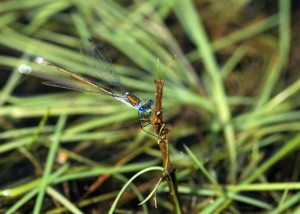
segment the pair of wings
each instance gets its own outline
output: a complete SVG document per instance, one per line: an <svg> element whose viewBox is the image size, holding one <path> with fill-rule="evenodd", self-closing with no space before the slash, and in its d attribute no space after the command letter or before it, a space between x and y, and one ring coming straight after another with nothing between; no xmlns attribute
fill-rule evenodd
<svg viewBox="0 0 300 214"><path fill-rule="evenodd" d="M64 69L78 77L79 78L75 78L71 76L67 77L63 76L56 76L52 75L45 78L51 81L43 82L43 84L50 86L68 89L86 92L99 93L105 93L110 95L114 95L118 94L123 95L127 92L126 91L121 81L112 64L110 59L107 54L104 47L101 45L96 45L92 43L86 43L82 42L81 47L81 53L88 63L88 64L93 71L97 79L93 79L73 72L55 65L54 66L58 68Z"/></svg>

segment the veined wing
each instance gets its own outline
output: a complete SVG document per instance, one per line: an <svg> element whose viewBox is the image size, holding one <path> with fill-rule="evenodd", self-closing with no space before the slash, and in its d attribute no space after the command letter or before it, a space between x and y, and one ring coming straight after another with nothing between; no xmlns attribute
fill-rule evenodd
<svg viewBox="0 0 300 214"><path fill-rule="evenodd" d="M50 73L39 72L32 70L33 69L29 66L25 65L20 65L19 70L22 73L40 78L45 80L49 80L47 82L43 82L43 84L50 86L80 91L95 93L102 93L106 94L113 95L111 91L108 89L101 86L95 81L94 80L89 78L82 75L76 74L65 69L59 67L58 69L66 71L63 73L70 72L73 76L68 75L70 76L57 75ZM54 65L50 64L52 65L50 66L56 66Z"/></svg>
<svg viewBox="0 0 300 214"><path fill-rule="evenodd" d="M42 82L44 85L61 88L73 90L85 92L96 93L101 93L110 95L114 95L110 92L109 93L105 91L104 91L99 87L94 87L83 83L79 81L73 80L67 79L69 80L63 80L61 79L57 81L50 81Z"/></svg>
<svg viewBox="0 0 300 214"><path fill-rule="evenodd" d="M104 87L109 88L120 94L124 94L126 91L124 87L118 74L116 73L112 63L106 52L105 48L101 45L96 45L90 42L89 43L85 42L82 42L81 47L81 52L86 58L86 60L91 67L92 68L94 68L94 72L97 78L99 78L98 84Z"/></svg>

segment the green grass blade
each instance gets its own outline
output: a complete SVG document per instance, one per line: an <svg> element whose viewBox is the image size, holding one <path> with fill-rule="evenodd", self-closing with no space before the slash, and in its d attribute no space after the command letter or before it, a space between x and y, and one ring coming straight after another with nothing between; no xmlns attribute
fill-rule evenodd
<svg viewBox="0 0 300 214"><path fill-rule="evenodd" d="M55 132L55 133L49 152L43 176L39 190L39 191L33 212L34 214L38 214L41 213L45 192L50 182L49 181L49 176L51 175L51 171L54 163L56 155L63 129L67 119L67 115L64 115L59 118Z"/></svg>

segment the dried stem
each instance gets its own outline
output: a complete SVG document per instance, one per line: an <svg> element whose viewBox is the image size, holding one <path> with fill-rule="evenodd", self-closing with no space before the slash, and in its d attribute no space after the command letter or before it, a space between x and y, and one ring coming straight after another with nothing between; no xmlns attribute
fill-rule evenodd
<svg viewBox="0 0 300 214"><path fill-rule="evenodd" d="M163 86L163 80L157 80L159 81L155 81L156 89L156 104L154 108L153 109L153 115L152 124L156 133L158 136L158 144L161 151L162 156L162 160L164 168L165 168L166 174L163 175L163 180L164 178L167 182L170 190L169 195L170 193L170 199L174 206L174 212L177 213L182 213L180 206L177 188L177 184L175 170L170 160L169 152L168 147L168 134L169 134L171 130L167 127L163 120L162 102Z"/></svg>

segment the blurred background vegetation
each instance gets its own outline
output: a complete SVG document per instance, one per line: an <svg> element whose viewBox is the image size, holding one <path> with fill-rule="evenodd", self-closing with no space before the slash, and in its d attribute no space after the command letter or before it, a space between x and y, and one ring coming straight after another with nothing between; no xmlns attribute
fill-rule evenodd
<svg viewBox="0 0 300 214"><path fill-rule="evenodd" d="M159 187L156 197L158 208L154 207L152 199L141 206L138 205L153 189L162 172L148 167L161 166L161 157L155 138L140 130L136 111L131 109L108 96L76 92L44 86L39 79L18 74L18 65L25 63L42 72L54 72L30 62L30 56L41 56L56 64L82 74L93 75L81 56L79 49L80 41L92 38L95 42L104 44L124 84L131 91L143 99L154 99L157 58L164 68L176 54L176 59L166 74L163 103L165 120L172 129L169 142L171 161L176 166L182 210L186 213L300 213L300 154L300 117L299 106L300 72L299 1L233 0L224 1L202 0L122 0L50 0L2 0L0 4L0 105L0 213L107 213L120 190L134 174L144 169L155 170L155 172L145 172L135 180L118 201L114 213L171 213L173 208L169 201L167 185L163 184ZM82 197L92 185L98 186L91 194Z"/></svg>

